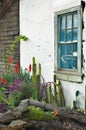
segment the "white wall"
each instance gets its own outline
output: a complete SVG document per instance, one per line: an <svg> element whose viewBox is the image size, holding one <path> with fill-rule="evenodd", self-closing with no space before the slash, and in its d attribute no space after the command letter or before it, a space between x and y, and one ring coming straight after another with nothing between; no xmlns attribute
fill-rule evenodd
<svg viewBox="0 0 86 130"><path fill-rule="evenodd" d="M47 80L51 80L52 78L53 70L54 58L53 51L54 53L53 38L53 20L51 8L52 4L50 1L51 0L21 0L20 3L20 33L25 35L29 37L29 41L26 43L21 44L21 63L22 67L26 67L31 63L31 59L34 55L36 58L37 62L40 62L42 66L42 69L43 75L46 79Z"/></svg>
<svg viewBox="0 0 86 130"><path fill-rule="evenodd" d="M40 0L20 0L20 33L29 37L29 41L27 42L21 42L20 55L20 61L21 65L23 68L27 68L31 62L31 60L33 56L36 57L36 62L38 63L40 62L42 66L42 74L46 81L52 81L54 68L54 16L54 12L64 9L76 6L81 4L81 0ZM62 84L63 89L65 98L66 100L66 105L72 107L72 103L75 98L75 91L78 90L80 91L79 100L80 104L80 108L83 108L84 110L84 87L86 83L86 77L81 84L71 82L63 81L61 82ZM83 44L84 48L83 50L83 54L86 61L86 58L86 35L86 9L85 7L84 15L84 19L85 27L83 31L83 38L85 41ZM86 73L86 63L84 63L84 66L83 71L85 75ZM86 0L85 1L86 3Z"/></svg>

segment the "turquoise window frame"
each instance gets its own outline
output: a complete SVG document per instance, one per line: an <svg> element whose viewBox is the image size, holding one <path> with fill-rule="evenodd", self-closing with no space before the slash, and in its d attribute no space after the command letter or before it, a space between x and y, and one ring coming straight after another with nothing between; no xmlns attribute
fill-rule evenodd
<svg viewBox="0 0 86 130"><path fill-rule="evenodd" d="M78 82L82 82L82 62L81 58L82 50L82 17L81 6L75 6L77 7L73 7L69 9L67 9L60 11L54 13L54 73L56 74L57 78L57 79L69 81ZM78 16L78 25L77 30L78 28L77 44L77 70L75 69L76 70L70 69L62 69L58 66L60 66L60 53L59 44L60 34L59 30L60 26L59 18L62 14L63 15L69 14L74 12L77 12Z"/></svg>

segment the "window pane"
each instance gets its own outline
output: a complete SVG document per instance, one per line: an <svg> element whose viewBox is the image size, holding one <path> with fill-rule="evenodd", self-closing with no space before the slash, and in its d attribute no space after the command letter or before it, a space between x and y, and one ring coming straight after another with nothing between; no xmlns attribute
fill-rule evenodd
<svg viewBox="0 0 86 130"><path fill-rule="evenodd" d="M66 41L71 41L72 35L72 31L70 30L66 30Z"/></svg>
<svg viewBox="0 0 86 130"><path fill-rule="evenodd" d="M73 43L72 45L71 43L73 50L73 52L77 52L77 43Z"/></svg>
<svg viewBox="0 0 86 130"><path fill-rule="evenodd" d="M74 14L73 21L73 28L76 27L77 27L78 21L78 19L77 14Z"/></svg>
<svg viewBox="0 0 86 130"><path fill-rule="evenodd" d="M65 16L61 16L60 19L60 27L61 29L65 29L66 17Z"/></svg>
<svg viewBox="0 0 86 130"><path fill-rule="evenodd" d="M61 42L65 41L65 30L60 30L60 40Z"/></svg>
<svg viewBox="0 0 86 130"><path fill-rule="evenodd" d="M65 45L66 47L66 55L72 55L73 53L73 48L72 44L67 44Z"/></svg>
<svg viewBox="0 0 86 130"><path fill-rule="evenodd" d="M72 15L68 15L67 18L67 29L70 28L72 28Z"/></svg>
<svg viewBox="0 0 86 130"><path fill-rule="evenodd" d="M77 40L77 29L73 29L73 40Z"/></svg>
<svg viewBox="0 0 86 130"><path fill-rule="evenodd" d="M77 43L73 43L75 44L60 44L60 68L63 69L74 69L72 70L77 69L77 54L76 56L77 52Z"/></svg>
<svg viewBox="0 0 86 130"><path fill-rule="evenodd" d="M72 67L73 71L75 69L77 69L77 57L73 57L72 62Z"/></svg>
<svg viewBox="0 0 86 130"><path fill-rule="evenodd" d="M60 65L61 69L69 69L76 70L77 68L77 58L76 57L72 57L68 56L67 57L63 56L62 58L61 56L61 60Z"/></svg>

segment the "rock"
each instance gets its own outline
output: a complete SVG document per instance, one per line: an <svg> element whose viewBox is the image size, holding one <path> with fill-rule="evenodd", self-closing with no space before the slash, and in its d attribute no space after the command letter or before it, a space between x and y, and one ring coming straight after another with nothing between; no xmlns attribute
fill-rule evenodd
<svg viewBox="0 0 86 130"><path fill-rule="evenodd" d="M27 123L27 122L20 120L13 120L10 124L9 126L11 127L22 126L26 125Z"/></svg>
<svg viewBox="0 0 86 130"><path fill-rule="evenodd" d="M0 114L0 123L3 124L9 124L10 122L11 121L15 119L16 118L12 115L11 110L8 111L2 114Z"/></svg>

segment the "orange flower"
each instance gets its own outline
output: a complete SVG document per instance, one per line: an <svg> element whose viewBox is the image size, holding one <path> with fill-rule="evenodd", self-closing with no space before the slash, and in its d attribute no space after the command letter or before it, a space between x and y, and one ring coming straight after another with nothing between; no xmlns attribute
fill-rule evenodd
<svg viewBox="0 0 86 130"><path fill-rule="evenodd" d="M18 74L19 72L20 65L17 63L14 68L15 73Z"/></svg>
<svg viewBox="0 0 86 130"><path fill-rule="evenodd" d="M58 116L58 112L59 111L55 110L51 113L55 116Z"/></svg>
<svg viewBox="0 0 86 130"><path fill-rule="evenodd" d="M3 76L1 80L3 82L1 83L5 85L6 83L6 80Z"/></svg>

